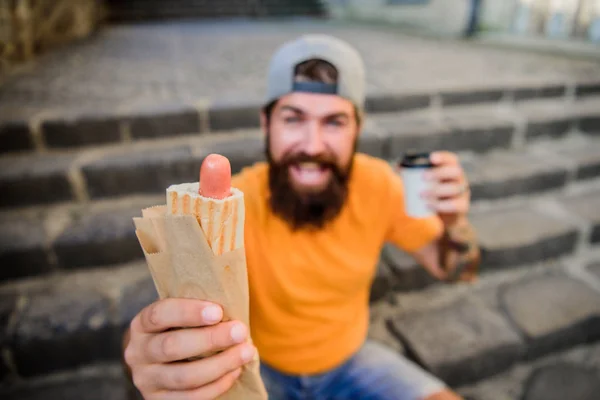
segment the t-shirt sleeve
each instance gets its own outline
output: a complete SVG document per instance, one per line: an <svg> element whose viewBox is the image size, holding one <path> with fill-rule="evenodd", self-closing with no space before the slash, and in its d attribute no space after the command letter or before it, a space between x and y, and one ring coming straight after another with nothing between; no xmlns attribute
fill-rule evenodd
<svg viewBox="0 0 600 400"><path fill-rule="evenodd" d="M403 186L401 178L390 169L388 178L389 184L390 218L386 237L386 241L394 244L406 252L411 253L416 251L440 237L443 231L443 226L441 221L437 215L424 218L413 218L405 213Z"/></svg>

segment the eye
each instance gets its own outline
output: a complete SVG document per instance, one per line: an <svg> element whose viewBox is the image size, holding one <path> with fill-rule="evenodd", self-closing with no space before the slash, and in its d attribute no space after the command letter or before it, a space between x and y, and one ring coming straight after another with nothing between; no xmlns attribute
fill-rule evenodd
<svg viewBox="0 0 600 400"><path fill-rule="evenodd" d="M340 127L344 126L344 122L342 120L338 119L332 119L327 121L327 124L334 127Z"/></svg>
<svg viewBox="0 0 600 400"><path fill-rule="evenodd" d="M300 117L296 116L288 116L284 117L284 122L287 123L296 123L301 121Z"/></svg>

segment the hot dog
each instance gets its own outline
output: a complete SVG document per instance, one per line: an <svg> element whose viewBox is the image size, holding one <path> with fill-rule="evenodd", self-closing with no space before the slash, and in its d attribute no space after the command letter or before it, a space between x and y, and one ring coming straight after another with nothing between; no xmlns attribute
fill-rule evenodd
<svg viewBox="0 0 600 400"><path fill-rule="evenodd" d="M231 183L231 167L229 161L226 157L216 154L211 154L206 157L201 166L199 183L200 182L199 194L205 197L217 199L223 199L230 195Z"/></svg>
<svg viewBox="0 0 600 400"><path fill-rule="evenodd" d="M200 169L199 182L179 184L170 186L167 190L167 209L170 214L177 215L194 215L198 219L210 246L214 254L219 255L243 247L244 205L242 192L231 187L231 167L228 159L218 154L211 154L205 158Z"/></svg>

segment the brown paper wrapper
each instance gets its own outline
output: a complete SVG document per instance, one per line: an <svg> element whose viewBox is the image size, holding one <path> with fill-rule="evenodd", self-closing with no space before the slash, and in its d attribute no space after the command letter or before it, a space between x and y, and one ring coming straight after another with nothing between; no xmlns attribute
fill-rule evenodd
<svg viewBox="0 0 600 400"><path fill-rule="evenodd" d="M243 247L220 255L214 254L196 217L192 215L171 215L167 213L166 206L158 206L142 210L142 218L134 218L137 236L144 253L153 280L160 298L174 297L206 300L222 305L225 320L237 319L249 326L249 297L245 251ZM245 365L240 376L231 389L219 398L225 400L258 400L267 399L267 394L260 376L258 356L255 360Z"/></svg>

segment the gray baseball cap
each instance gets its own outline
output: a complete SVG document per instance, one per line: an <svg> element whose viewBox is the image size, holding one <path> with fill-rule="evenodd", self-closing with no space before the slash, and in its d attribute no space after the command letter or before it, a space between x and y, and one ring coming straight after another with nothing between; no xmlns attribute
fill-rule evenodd
<svg viewBox="0 0 600 400"><path fill-rule="evenodd" d="M364 110L366 81L364 64L359 52L347 43L337 38L322 34L308 34L286 43L277 49L271 60L268 71L266 105L276 100L282 96L296 91L317 93L334 94L338 95L349 100L360 110ZM319 59L329 62L338 70L338 80L336 84L328 84L312 82L294 82L294 73L297 65L311 59Z"/></svg>

